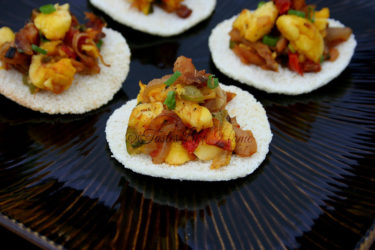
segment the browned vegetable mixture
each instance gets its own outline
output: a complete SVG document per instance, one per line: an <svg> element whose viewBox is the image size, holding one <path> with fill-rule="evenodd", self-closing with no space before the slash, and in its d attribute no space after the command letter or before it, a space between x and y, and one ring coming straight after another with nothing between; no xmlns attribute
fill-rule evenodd
<svg viewBox="0 0 375 250"><path fill-rule="evenodd" d="M192 12L193 11L186 6L186 5L182 4L183 0L129 0L132 2L132 6L143 12L146 16L147 15L153 12L153 5L155 4L160 7L164 10L170 13L174 12L175 13L181 18L186 18L190 16Z"/></svg>
<svg viewBox="0 0 375 250"><path fill-rule="evenodd" d="M172 165L180 165L192 160L198 159L205 161L212 160L211 168L215 169L228 165L233 153L242 157L249 157L257 151L257 145L251 130L242 130L237 122L235 117L231 118L225 108L227 104L235 97L234 93L224 91L220 86L217 78L203 70L197 71L191 59L181 56L175 62L173 75L167 75L159 79L155 79L145 85L140 82L140 92L137 98L138 104L133 110L130 116L126 136L127 150L129 154L138 154L142 153L150 155L154 164L166 163Z"/></svg>

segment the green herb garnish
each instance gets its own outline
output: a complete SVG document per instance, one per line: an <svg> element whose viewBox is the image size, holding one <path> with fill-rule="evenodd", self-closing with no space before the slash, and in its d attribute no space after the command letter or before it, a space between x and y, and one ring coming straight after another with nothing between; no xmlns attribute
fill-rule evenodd
<svg viewBox="0 0 375 250"><path fill-rule="evenodd" d="M233 49L235 47L236 43L234 41L230 40L229 47L231 49Z"/></svg>
<svg viewBox="0 0 375 250"><path fill-rule="evenodd" d="M48 14L52 13L56 11L56 8L53 6L55 5L49 4L42 6L39 8L40 12L44 14Z"/></svg>
<svg viewBox="0 0 375 250"><path fill-rule="evenodd" d="M313 9L310 5L307 10L308 10L308 18L313 24L315 21L315 12L314 7Z"/></svg>
<svg viewBox="0 0 375 250"><path fill-rule="evenodd" d="M305 18L305 13L301 11L293 10L289 10L288 13L289 15L293 15L298 16L304 18Z"/></svg>
<svg viewBox="0 0 375 250"><path fill-rule="evenodd" d="M100 49L101 49L101 47L103 43L104 42L100 39L96 44L97 48Z"/></svg>
<svg viewBox="0 0 375 250"><path fill-rule="evenodd" d="M171 85L181 76L181 72L177 71L175 72L174 73L166 82L163 83L165 84L169 87Z"/></svg>
<svg viewBox="0 0 375 250"><path fill-rule="evenodd" d="M263 43L271 47L275 47L279 39L278 37L274 37L269 35L265 35L262 40Z"/></svg>
<svg viewBox="0 0 375 250"><path fill-rule="evenodd" d="M34 44L31 45L33 51L34 51L41 54L46 55L47 53L47 51L39 47Z"/></svg>
<svg viewBox="0 0 375 250"><path fill-rule="evenodd" d="M171 110L175 109L176 105L175 95L175 91L169 91L167 94L167 96L164 102L164 103L167 107L170 111Z"/></svg>
<svg viewBox="0 0 375 250"><path fill-rule="evenodd" d="M208 87L211 89L216 89L214 88L218 87L219 83L218 85L218 78L215 78L214 75L211 75L208 77L207 86Z"/></svg>
<svg viewBox="0 0 375 250"><path fill-rule="evenodd" d="M320 64L324 62L325 59L323 54L320 58Z"/></svg>
<svg viewBox="0 0 375 250"><path fill-rule="evenodd" d="M265 4L267 2L262 1L261 0L258 4L257 8L259 8Z"/></svg>
<svg viewBox="0 0 375 250"><path fill-rule="evenodd" d="M289 43L288 46L288 48L291 53L295 53L296 51L293 46Z"/></svg>
<svg viewBox="0 0 375 250"><path fill-rule="evenodd" d="M30 81L27 75L23 75L22 78L23 84L27 85L31 94L35 94L37 92L38 88L30 82Z"/></svg>

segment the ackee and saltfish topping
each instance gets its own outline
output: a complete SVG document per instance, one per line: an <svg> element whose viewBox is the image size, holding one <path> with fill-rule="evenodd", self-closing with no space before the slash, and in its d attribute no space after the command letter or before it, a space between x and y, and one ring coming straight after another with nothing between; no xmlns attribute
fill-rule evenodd
<svg viewBox="0 0 375 250"><path fill-rule="evenodd" d="M328 8L324 8L318 11L315 5L307 5L304 0L275 0L267 2L260 2L257 9L252 12L244 8L233 24L233 27L229 34L231 39L229 46L244 64L253 64L261 67L266 70L278 71L280 65L288 66L290 70L294 71L301 75L305 72L319 72L321 69L321 63L326 60L334 61L338 58L339 53L335 46L342 42L346 41L352 33L351 29L346 27L342 28L330 28L328 22L330 16L330 12Z"/></svg>
<svg viewBox="0 0 375 250"><path fill-rule="evenodd" d="M7 70L12 68L18 71L24 75L24 83L28 85L33 93L42 90L47 90L57 94L62 92L70 87L74 79L76 73L93 75L100 73L100 68L98 64L98 59L107 67L100 53L100 48L102 44L102 39L106 36L101 30L107 25L102 19L91 13L85 13L88 20L86 24L80 24L75 16L70 13L68 4L58 5L48 4L32 11L32 15L30 20L22 29L15 33L9 27L2 27L0 30L0 59L3 68Z"/></svg>
<svg viewBox="0 0 375 250"><path fill-rule="evenodd" d="M126 0L124 1L129 1L131 2L133 7L137 8L138 10L142 12L146 15L151 14L153 11L153 6L156 5L160 7L167 12L171 13L174 12L181 18L186 18L190 16L192 12L192 10L182 3L185 0Z"/></svg>
<svg viewBox="0 0 375 250"><path fill-rule="evenodd" d="M197 71L191 59L181 56L174 63L174 74L165 76L159 79L154 79L146 85L140 82L140 91L137 98L138 105L133 110L130 116L126 133L126 146L129 154L147 154L151 156L154 164L166 163L170 165L180 165L193 160L212 161L211 168L216 169L228 165L233 154L243 157L248 157L257 152L257 144L251 130L242 130L234 117L230 117L225 106L237 95L233 93L224 91L220 86L217 78L213 75L205 72L205 70Z"/></svg>

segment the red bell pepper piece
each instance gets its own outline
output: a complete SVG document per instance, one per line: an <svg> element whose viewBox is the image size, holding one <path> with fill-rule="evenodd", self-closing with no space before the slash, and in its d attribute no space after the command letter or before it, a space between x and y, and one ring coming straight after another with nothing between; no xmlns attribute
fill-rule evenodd
<svg viewBox="0 0 375 250"><path fill-rule="evenodd" d="M302 76L303 76L303 70L300 63L299 64L298 55L297 53L290 53L289 51L288 55L289 59L289 65L290 69L296 72Z"/></svg>
<svg viewBox="0 0 375 250"><path fill-rule="evenodd" d="M292 3L291 0L274 0L274 2L280 14L284 14L288 12L288 11L291 7Z"/></svg>

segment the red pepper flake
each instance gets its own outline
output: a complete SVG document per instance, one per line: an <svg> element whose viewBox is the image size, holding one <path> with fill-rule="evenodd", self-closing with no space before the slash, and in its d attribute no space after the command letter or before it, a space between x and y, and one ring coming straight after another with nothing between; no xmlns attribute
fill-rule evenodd
<svg viewBox="0 0 375 250"><path fill-rule="evenodd" d="M289 59L289 65L290 69L296 72L302 76L303 76L303 70L300 63L299 64L298 55L297 53L290 53L289 51L288 55Z"/></svg>
<svg viewBox="0 0 375 250"><path fill-rule="evenodd" d="M284 14L287 13L290 8L292 3L291 0L274 0L274 2L280 14Z"/></svg>

